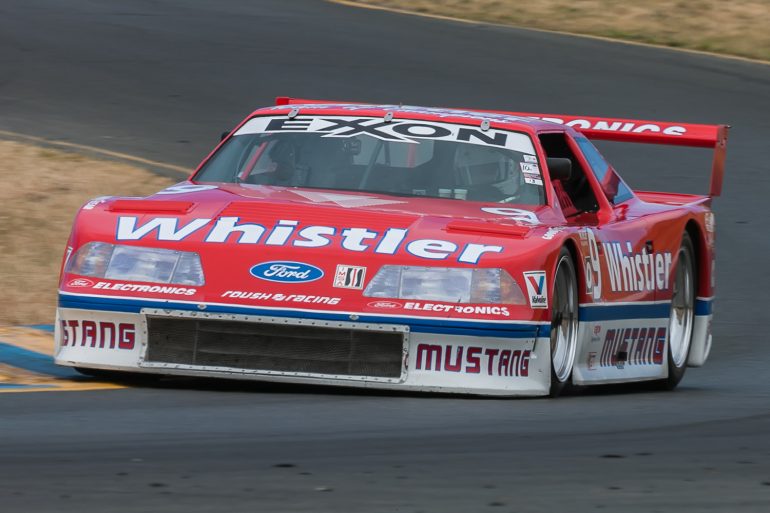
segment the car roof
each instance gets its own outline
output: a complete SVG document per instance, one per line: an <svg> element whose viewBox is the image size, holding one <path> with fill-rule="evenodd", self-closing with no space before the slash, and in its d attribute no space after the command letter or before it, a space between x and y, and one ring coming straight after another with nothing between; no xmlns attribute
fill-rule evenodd
<svg viewBox="0 0 770 513"><path fill-rule="evenodd" d="M549 131L556 129L570 131L571 129L560 124L501 111L492 111L401 105L321 102L283 104L259 109L252 113L250 117L271 114L287 114L295 110L297 114L315 115L319 114L340 115L355 115L371 117L384 117L390 113L396 118L441 121L476 125L487 121L503 128L530 132Z"/></svg>

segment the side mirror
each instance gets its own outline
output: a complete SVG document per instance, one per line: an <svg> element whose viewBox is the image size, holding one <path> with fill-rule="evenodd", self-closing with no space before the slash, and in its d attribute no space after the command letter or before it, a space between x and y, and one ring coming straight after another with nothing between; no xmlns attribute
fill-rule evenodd
<svg viewBox="0 0 770 513"><path fill-rule="evenodd" d="M546 160L546 164L548 168L551 179L565 181L570 179L571 175L572 161L568 158L562 158L548 157Z"/></svg>
<svg viewBox="0 0 770 513"><path fill-rule="evenodd" d="M231 131L229 130L222 132L221 136L220 137L220 142L222 141L230 135Z"/></svg>

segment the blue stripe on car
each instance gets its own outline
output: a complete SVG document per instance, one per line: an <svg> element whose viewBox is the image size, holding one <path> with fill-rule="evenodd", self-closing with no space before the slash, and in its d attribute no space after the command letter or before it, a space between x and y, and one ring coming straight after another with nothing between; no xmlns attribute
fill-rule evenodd
<svg viewBox="0 0 770 513"><path fill-rule="evenodd" d="M507 323L485 323L481 321L471 321L423 318L385 317L373 315L358 314L357 322L368 323L409 325L412 332L494 337L528 338L550 336L550 325L546 323L535 324ZM200 311L197 304L117 298L106 298L61 294L59 298L59 307L105 311L137 313L143 308L172 309L190 311ZM579 307L579 321L604 321L630 319L653 319L670 317L671 302L624 304L620 305L608 304L584 304ZM310 312L246 307L234 305L219 305L207 304L205 311L209 313L228 313L299 318L312 318L326 320L351 321L350 314ZM710 315L712 310L712 300L696 299L695 315Z"/></svg>
<svg viewBox="0 0 770 513"><path fill-rule="evenodd" d="M696 299L695 308L695 315L703 316L712 314L712 310L713 300L711 299Z"/></svg>
<svg viewBox="0 0 770 513"><path fill-rule="evenodd" d="M550 336L550 326L546 323L535 324L509 323L486 323L482 321L471 321L423 318L385 317L373 315L357 314L356 322L365 323L408 325L413 332L495 337L522 338L546 337ZM200 311L197 304L141 300L121 298L107 298L59 294L59 306L65 308L106 311L137 313L143 308L169 309L191 311ZM205 312L300 318L310 318L322 320L351 321L350 314L311 312L245 307L234 305L226 305L206 304Z"/></svg>
<svg viewBox="0 0 770 513"><path fill-rule="evenodd" d="M581 305L579 309L579 321L605 321L629 319L646 319L669 318L671 305L669 301L662 303L652 303L630 304L615 305L611 304L591 305Z"/></svg>

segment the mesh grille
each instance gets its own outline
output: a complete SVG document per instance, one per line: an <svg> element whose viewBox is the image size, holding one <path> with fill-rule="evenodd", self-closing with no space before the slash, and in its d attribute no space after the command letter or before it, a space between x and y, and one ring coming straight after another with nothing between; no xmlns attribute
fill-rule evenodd
<svg viewBox="0 0 770 513"><path fill-rule="evenodd" d="M403 334L394 332L380 332L335 328L281 324L199 319L150 317L148 321L148 346L145 361L150 362L209 367L227 367L260 371L294 372L320 374L398 378L401 374Z"/></svg>

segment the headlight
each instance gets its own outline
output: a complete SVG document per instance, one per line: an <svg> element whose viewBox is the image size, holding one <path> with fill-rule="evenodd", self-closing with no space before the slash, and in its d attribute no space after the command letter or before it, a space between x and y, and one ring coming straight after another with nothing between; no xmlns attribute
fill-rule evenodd
<svg viewBox="0 0 770 513"><path fill-rule="evenodd" d="M100 242L91 242L82 246L68 262L66 272L92 277L117 280L201 286L205 283L201 262L198 253L161 249L109 244Z"/></svg>
<svg viewBox="0 0 770 513"><path fill-rule="evenodd" d="M364 296L371 297L412 299L459 303L526 304L526 298L517 284L505 270L497 268L476 269L402 266L385 265L378 272L364 291Z"/></svg>

